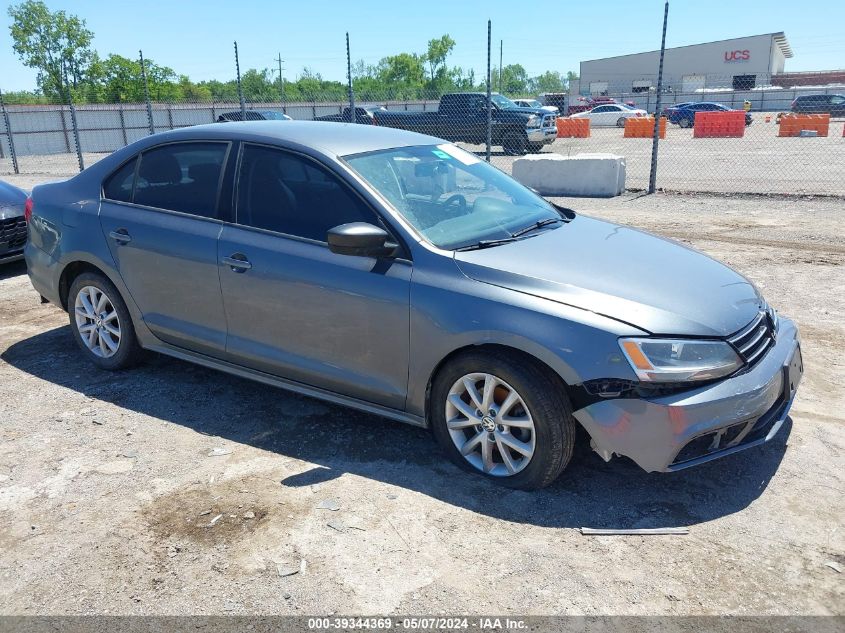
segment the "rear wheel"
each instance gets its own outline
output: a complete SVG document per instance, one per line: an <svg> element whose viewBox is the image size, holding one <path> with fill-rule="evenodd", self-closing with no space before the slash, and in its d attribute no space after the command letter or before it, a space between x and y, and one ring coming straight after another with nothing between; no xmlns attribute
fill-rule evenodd
<svg viewBox="0 0 845 633"><path fill-rule="evenodd" d="M83 273L74 280L68 294L68 309L71 328L78 344L90 361L102 369L115 370L132 366L140 360L142 351L137 341L129 312L116 287L103 275L95 273Z"/></svg>
<svg viewBox="0 0 845 633"><path fill-rule="evenodd" d="M504 138L502 144L505 154L513 156L523 155L527 152L528 146L528 141L526 135L522 133L514 131L515 132L509 132Z"/></svg>
<svg viewBox="0 0 845 633"><path fill-rule="evenodd" d="M531 362L516 362L503 354L474 352L457 358L440 371L433 384L430 403L433 432L438 442L453 462L465 469L486 476L507 487L528 490L546 487L557 478L571 458L575 439L575 427L568 399L560 384Z"/></svg>
<svg viewBox="0 0 845 633"><path fill-rule="evenodd" d="M688 128L692 126L692 121L688 118L683 118L679 119L678 124L681 128Z"/></svg>

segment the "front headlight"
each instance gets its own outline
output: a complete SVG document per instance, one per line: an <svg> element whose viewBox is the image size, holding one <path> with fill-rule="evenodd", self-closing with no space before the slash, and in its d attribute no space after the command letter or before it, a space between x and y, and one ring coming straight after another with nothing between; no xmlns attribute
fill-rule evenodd
<svg viewBox="0 0 845 633"><path fill-rule="evenodd" d="M710 380L731 374L742 366L742 361L730 345L723 341L640 338L624 338L619 341L623 352L640 380L652 382L684 382Z"/></svg>
<svg viewBox="0 0 845 633"><path fill-rule="evenodd" d="M530 115L526 124L527 127L539 127L541 123L541 119L536 115Z"/></svg>

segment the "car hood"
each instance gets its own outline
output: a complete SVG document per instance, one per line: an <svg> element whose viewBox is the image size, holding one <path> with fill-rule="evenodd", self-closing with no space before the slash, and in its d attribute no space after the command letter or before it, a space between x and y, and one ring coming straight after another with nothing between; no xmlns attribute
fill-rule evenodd
<svg viewBox="0 0 845 633"><path fill-rule="evenodd" d="M486 249L456 252L455 259L460 270L472 279L580 308L627 323L654 334L722 337L734 333L750 322L765 304L753 284L735 271L703 254L675 242L634 229L577 215L571 222L518 241Z"/></svg>

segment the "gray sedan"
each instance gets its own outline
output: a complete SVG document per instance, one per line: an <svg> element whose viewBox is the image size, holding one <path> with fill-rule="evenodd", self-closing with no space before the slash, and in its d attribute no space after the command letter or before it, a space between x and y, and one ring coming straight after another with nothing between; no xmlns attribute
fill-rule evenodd
<svg viewBox="0 0 845 633"><path fill-rule="evenodd" d="M430 429L453 462L513 488L531 489L551 484L569 462L580 423L600 457L627 456L648 471L673 471L755 446L773 438L786 418L803 371L797 327L769 306L752 283L721 263L669 240L579 215L544 200L479 158L437 138L381 127L293 121L202 126L150 136L112 154L66 182L41 185L32 193L30 235L25 252L31 283L43 297L68 311L74 339L91 362L108 371L130 366L150 350Z"/></svg>

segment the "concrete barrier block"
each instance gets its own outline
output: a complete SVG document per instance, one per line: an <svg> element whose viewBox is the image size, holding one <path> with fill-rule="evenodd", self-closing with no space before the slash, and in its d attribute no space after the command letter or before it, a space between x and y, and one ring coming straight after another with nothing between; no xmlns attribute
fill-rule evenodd
<svg viewBox="0 0 845 633"><path fill-rule="evenodd" d="M529 155L515 159L512 166L512 175L519 182L538 191L542 195L577 196L588 197L613 197L621 194L625 189L626 165L624 157L605 153L589 153L566 156L550 153Z"/></svg>

